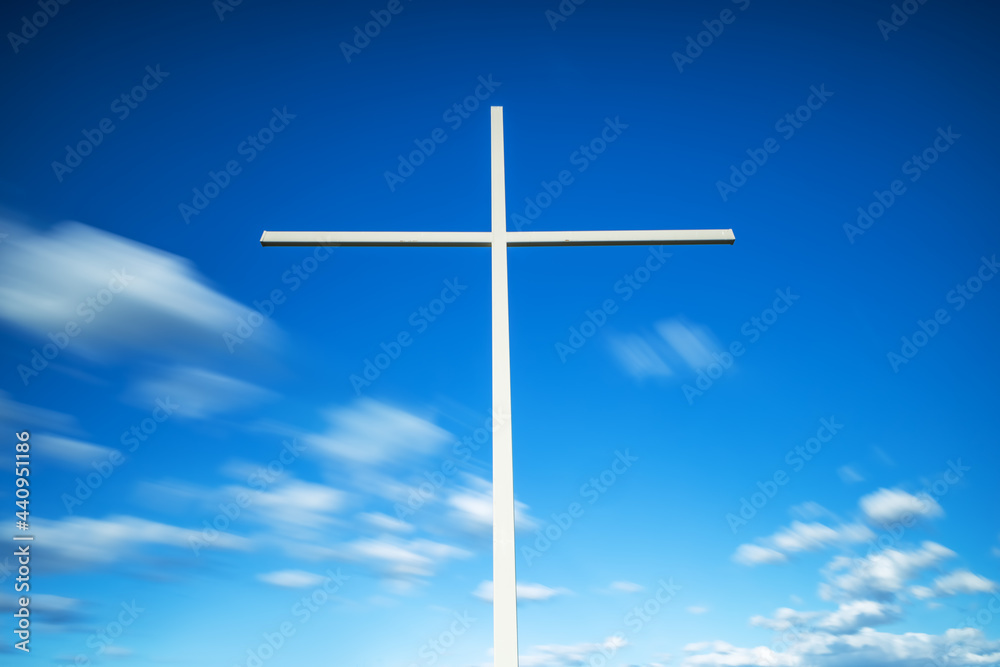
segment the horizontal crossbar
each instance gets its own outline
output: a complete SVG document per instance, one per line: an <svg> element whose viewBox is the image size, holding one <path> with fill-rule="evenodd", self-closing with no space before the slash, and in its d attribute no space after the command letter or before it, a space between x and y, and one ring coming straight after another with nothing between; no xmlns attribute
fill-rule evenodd
<svg viewBox="0 0 1000 667"><path fill-rule="evenodd" d="M397 246L424 247L491 247L494 235L490 232L377 232L339 231L333 232L307 231L265 231L260 239L261 246L355 246L374 247ZM620 245L734 244L735 239L732 229L712 230L642 230L505 232L503 236L509 247Z"/></svg>

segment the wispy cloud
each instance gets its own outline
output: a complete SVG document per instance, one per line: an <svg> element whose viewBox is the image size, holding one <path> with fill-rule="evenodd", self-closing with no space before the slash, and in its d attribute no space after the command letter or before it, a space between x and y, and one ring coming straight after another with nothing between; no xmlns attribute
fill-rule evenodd
<svg viewBox="0 0 1000 667"><path fill-rule="evenodd" d="M516 584L516 596L517 600L533 601L545 601L561 595L565 595L570 593L569 589L561 588L553 588L537 583L529 583L525 582ZM493 581L482 581L472 593L475 597L485 601L492 602L494 594L494 586Z"/></svg>
<svg viewBox="0 0 1000 667"><path fill-rule="evenodd" d="M70 438L61 437L46 433L33 434L33 452L42 458L50 460L63 467L75 469L88 469L93 462L107 459L109 455L116 451L115 449Z"/></svg>
<svg viewBox="0 0 1000 667"><path fill-rule="evenodd" d="M130 559L142 549L151 546L163 546L187 548L191 541L200 537L200 532L129 516L112 516L105 519L72 517L57 521L38 519L33 520L33 528L37 543L39 563L55 570L87 569L102 565L108 565ZM252 543L248 540L221 532L212 545L214 548L247 550Z"/></svg>
<svg viewBox="0 0 1000 667"><path fill-rule="evenodd" d="M0 246L0 320L40 337L63 329L70 319L86 328L67 348L67 352L106 359L118 357L127 350L157 351L172 357L181 348L222 350L221 334L249 309L215 290L189 260L114 234L75 222L66 222L43 234L21 227ZM107 290L115 272L130 278L107 307L78 307ZM266 322L257 331L253 341L263 342L277 332L272 322Z"/></svg>
<svg viewBox="0 0 1000 667"><path fill-rule="evenodd" d="M424 419L410 413L365 397L349 407L331 409L325 413L329 426L325 433L304 436L311 449L339 462L345 461L357 464L373 465L386 464L401 464L415 457L424 456L435 452L452 438L447 431Z"/></svg>
<svg viewBox="0 0 1000 667"><path fill-rule="evenodd" d="M892 489L880 488L879 490L862 498L859 502L861 508L869 520L877 524L887 524L899 521L909 515L915 518L935 518L943 516L944 512L935 499L926 493L914 495L899 489Z"/></svg>
<svg viewBox="0 0 1000 667"><path fill-rule="evenodd" d="M156 400L168 397L179 406L175 409L177 414L191 418L204 419L224 413L246 408L276 397L274 393L244 381L201 368L182 366L163 371L158 377L145 379L127 392L128 401L134 405L149 406Z"/></svg>
<svg viewBox="0 0 1000 667"><path fill-rule="evenodd" d="M300 570L283 570L256 575L258 580L274 586L286 588L305 588L317 586L327 579L325 576Z"/></svg>

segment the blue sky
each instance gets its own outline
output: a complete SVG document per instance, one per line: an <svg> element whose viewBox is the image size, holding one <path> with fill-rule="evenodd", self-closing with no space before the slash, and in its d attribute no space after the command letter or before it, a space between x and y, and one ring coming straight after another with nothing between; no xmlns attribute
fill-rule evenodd
<svg viewBox="0 0 1000 667"><path fill-rule="evenodd" d="M14 431L31 433L32 655L14 650L9 614L2 637L4 659L59 665L491 665L490 273L487 249L360 249L260 248L261 230L489 230L489 105L504 106L508 229L733 228L732 247L518 248L508 252L521 665L831 666L1000 665L1000 523L996 509L997 250L994 8L975 3L631 2L306 2L42 3L18 0L3 7L3 156L0 174L0 419L7 434L0 496L14 512ZM14 558L0 559L0 606L16 609Z"/></svg>

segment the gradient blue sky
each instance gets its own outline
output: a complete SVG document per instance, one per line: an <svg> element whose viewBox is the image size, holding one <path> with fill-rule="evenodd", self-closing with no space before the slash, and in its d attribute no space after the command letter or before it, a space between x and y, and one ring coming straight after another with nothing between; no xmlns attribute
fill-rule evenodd
<svg viewBox="0 0 1000 667"><path fill-rule="evenodd" d="M490 450L481 430L490 415L489 254L485 249L352 249L260 248L262 229L487 230L489 225L489 105L504 106L508 225L530 212L529 229L733 228L735 246L650 248L512 248L509 257L521 665L831 666L1000 664L1000 520L997 509L997 252L996 7L970 2L914 1L897 15L889 2L562 3L564 22L557 2L409 2L311 2L68 3L32 32L37 3L19 0L3 7L0 205L0 420L7 435L0 495L13 515L13 431L32 432L33 629L30 657L12 649L11 616L4 622L0 660L60 665L490 665ZM610 299L612 312L596 333L568 356L557 347ZM412 342L367 386L351 382L401 333ZM434 152L391 188L385 176L437 131ZM392 20L347 60L344 47L373 14ZM4 614L14 610L13 558L0 559ZM565 186L539 214L525 207L564 173ZM100 144L67 171L67 148L99 134ZM433 321L422 315L451 283L458 295ZM582 152L611 124L619 134L599 155ZM259 648L284 625L293 631L274 652ZM279 131L256 149L249 140L269 125ZM226 186L199 201L213 175ZM145 81L140 103L120 100ZM859 206L875 216L857 228ZM301 599L324 599L306 614Z"/></svg>

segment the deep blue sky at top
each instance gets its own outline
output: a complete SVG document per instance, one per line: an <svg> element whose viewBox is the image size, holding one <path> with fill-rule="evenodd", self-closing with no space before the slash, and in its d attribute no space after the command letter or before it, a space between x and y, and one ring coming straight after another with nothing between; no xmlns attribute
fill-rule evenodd
<svg viewBox="0 0 1000 667"><path fill-rule="evenodd" d="M991 580L1000 577L988 555L1000 529L995 515L997 326L998 281L989 284L959 312L945 296L997 251L997 7L983 3L930 0L886 39L876 23L893 13L889 2L619 2L588 0L552 29L557 2L402 2L403 10L347 62L341 47L387 3L246 0L221 16L209 0L166 3L70 2L15 53L6 39L0 47L1 199L4 219L42 236L69 219L188 260L205 285L247 308L279 288L287 297L259 337L229 353L218 328L175 350L161 341L92 356L66 352L58 366L24 386L15 369L46 342L45 333L6 315L0 333L0 386L9 400L74 416L90 442L118 448L120 431L149 413L130 396L136 386L175 367L206 369L274 392L267 406L213 420L171 422L161 435L164 445L139 458L80 514L97 518L126 513L196 530L205 512L172 518L166 508L134 505L137 485L164 477L221 489L221 471L234 457L266 462L278 447L273 432L240 430L252 422L323 431L323 410L358 400L349 378L401 331L413 332L409 315L438 295L446 278L469 288L363 395L419 413L459 438L481 425L489 409L489 253L482 249L339 249L297 290L284 278L311 250L259 247L261 230L489 230L489 105L504 106L508 220L568 169L574 179L526 229L733 228L734 247L674 247L668 264L627 302L613 286L645 261L646 248L512 249L510 261L516 495L543 521L578 497L578 485L610 465L616 449L630 447L643 458L633 477L605 497L573 536L534 566L519 560L519 578L584 594L620 579L652 584L668 574L686 582L690 603L718 609L720 615L677 618L662 640L635 639L637 664L693 641L720 638L750 646L768 642L747 630L746 618L787 604L792 593L819 607L814 573L758 575L731 561L734 549L789 522L788 508L813 500L846 518L861 496L886 486L916 492L958 456L974 463L977 481L945 507L954 521L933 534ZM750 532L734 537L725 517L831 414L848 424L828 462L809 468ZM680 322L713 350L744 342L747 354L708 390L688 401L681 387L696 383L698 365L675 363L668 377L648 358L636 367L622 361L640 340L653 347L661 321ZM534 606L522 612L523 645L601 641L615 629L617 608L601 621ZM462 543L477 556L402 610L435 603L459 608L490 571L488 542ZM953 316L931 343L895 373L886 356L941 307ZM564 362L554 347L609 297L620 307L601 332ZM115 127L73 172L56 176L52 165L107 117ZM673 56L725 9L736 18L680 72ZM786 289L801 297L770 331L752 339L743 327ZM405 181L390 187L384 176L440 127L447 137ZM241 167L220 194L187 222L180 210L232 159ZM50 470L36 510L53 522L66 514L58 496L78 473ZM843 229L898 178L907 188L862 235ZM125 119L112 108L114 99L141 82L150 67L169 74ZM959 139L914 182L902 169L949 128ZM721 196L718 183L772 139L778 147L736 190ZM239 146L271 121L275 109L291 119L251 162ZM578 151L611 122L628 127L581 172ZM475 92L483 78L499 84L457 127L443 115ZM832 93L794 133L775 126L820 89ZM53 575L50 593L99 599L80 574ZM37 5L19 0L0 9L0 32L13 31ZM892 629L941 632L958 621L917 618ZM309 567L260 559L241 573ZM845 484L841 468L868 469L858 487ZM242 652L238 641L213 657L234 662ZM489 453L476 456L477 473L489 480ZM330 482L308 468L295 473L308 482ZM392 502L358 506L392 515ZM137 655L165 650L135 640ZM371 648L355 647L350 655L375 660ZM31 275L58 275L57 262ZM488 648L488 622L475 635ZM486 660L479 646L462 660ZM415 631L414 646L437 629Z"/></svg>

